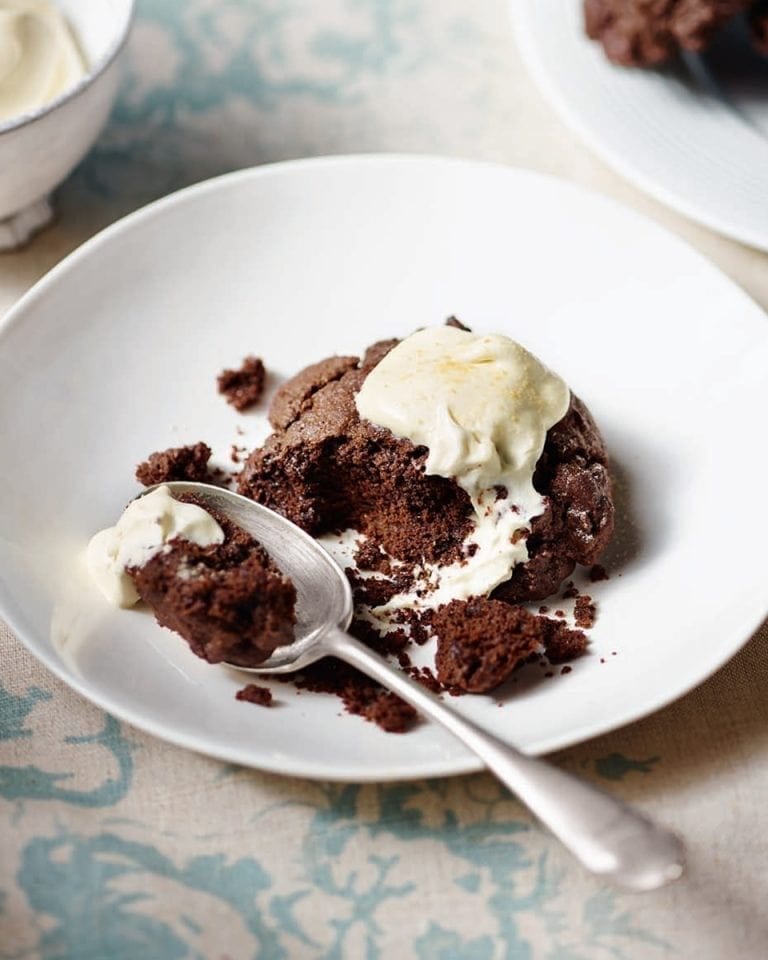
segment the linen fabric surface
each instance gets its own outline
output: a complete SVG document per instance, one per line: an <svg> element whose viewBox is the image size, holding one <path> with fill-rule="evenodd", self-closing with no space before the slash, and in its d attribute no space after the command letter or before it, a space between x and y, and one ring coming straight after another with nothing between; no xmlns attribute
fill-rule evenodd
<svg viewBox="0 0 768 960"><path fill-rule="evenodd" d="M588 876L488 774L381 786L292 780L220 763L150 738L98 709L57 681L0 623L0 960L27 957L45 960L175 960L179 958L390 958L424 960L567 960L764 957L768 951L768 814L768 666L766 626L719 673L681 700L643 721L556 755L554 761L631 801L684 836L690 856L686 877L665 890L643 895L621 893ZM0 258L0 309L7 309L37 278L87 237L122 214L183 185L242 166L307 155L394 150L489 159L552 172L609 194L659 220L701 249L763 304L768 306L768 258L694 225L640 195L596 161L547 108L519 60L503 1L418 0L140 0L122 90L110 124L93 151L57 194L58 221L23 251Z"/></svg>

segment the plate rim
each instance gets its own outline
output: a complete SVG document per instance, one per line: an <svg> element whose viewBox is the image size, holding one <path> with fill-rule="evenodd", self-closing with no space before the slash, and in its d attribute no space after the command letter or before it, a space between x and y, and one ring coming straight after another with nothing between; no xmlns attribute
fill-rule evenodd
<svg viewBox="0 0 768 960"><path fill-rule="evenodd" d="M563 122L581 139L588 149L618 175L653 199L689 220L731 240L763 252L768 252L768 225L763 232L731 222L709 212L649 175L628 156L605 139L585 117L564 91L563 86L557 83L545 64L530 13L530 5L537 0L508 0L509 15L517 45L525 65L530 71L541 93Z"/></svg>
<svg viewBox="0 0 768 960"><path fill-rule="evenodd" d="M631 223L633 219L647 229L658 232L705 268L716 273L728 286L733 296L743 299L745 309L765 315L761 307L723 271L677 234L636 210L591 189L553 175L507 164L425 154L383 153L362 153L303 158L241 169L187 186L129 213L95 234L46 273L10 308L0 322L0 348L5 337L52 285L114 237L141 227L142 223L202 194L224 188L241 181L340 165L386 166L395 163L418 166L435 164L448 165L478 174L488 169L513 177L525 177L569 191L587 201L606 205ZM446 759L400 767L396 764L375 772L361 772L341 762L332 768L282 756L273 760L265 758L256 763L237 749L220 749L200 742L198 738L146 719L128 707L115 708L108 697L68 671L51 650L38 650L13 612L16 603L4 584L0 581L0 615L25 649L63 682L87 700L134 727L161 740L227 762L268 772L308 779L355 783L401 781L475 773L485 768L481 760L468 752ZM767 610L757 602L760 612L746 611L728 633L731 643L721 645L705 666L672 693L666 691L617 719L582 725L538 743L526 753L538 756L558 751L613 732L650 715L676 701L707 680L746 645L765 619Z"/></svg>

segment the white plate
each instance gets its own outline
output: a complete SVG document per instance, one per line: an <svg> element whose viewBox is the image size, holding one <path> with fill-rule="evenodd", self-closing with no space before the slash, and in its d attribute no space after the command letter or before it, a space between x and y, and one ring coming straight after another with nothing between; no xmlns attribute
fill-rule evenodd
<svg viewBox="0 0 768 960"><path fill-rule="evenodd" d="M687 246L637 215L562 182L503 167L427 158L353 157L287 163L237 173L183 191L132 215L91 240L43 279L10 314L0 337L0 523L0 601L3 613L30 650L74 688L121 718L170 741L241 764L310 777L364 780L451 774L478 769L479 763L442 731L425 724L405 736L390 735L341 711L337 699L274 685L280 705L270 711L233 700L240 679L195 658L178 637L157 627L148 612L110 610L85 587L79 599L85 640L73 666L51 640L51 617L60 631L72 613L65 603L78 551L93 531L110 523L136 490L132 469L149 451L206 438L224 455L246 423L250 441L266 432L263 416L238 416L215 392L215 374L253 351L283 377L327 353L357 351L377 338L401 335L455 313L478 330L506 332L518 338L564 376L591 407L606 435L622 481L622 518L611 580L594 586L601 610L590 651L567 675L512 683L500 708L494 698L464 697L454 705L530 752L546 752L606 731L660 707L701 681L739 648L764 615L766 512L752 507L761 501L767 455L754 419L764 408L768 345L766 317L743 293Z"/></svg>
<svg viewBox="0 0 768 960"><path fill-rule="evenodd" d="M685 215L725 235L768 251L768 59L754 55L745 37L746 29L738 20L722 36L710 54L703 57L688 55L677 63L658 70L630 69L610 64L599 45L583 35L582 0L511 0L511 9L521 51L540 86L567 123L611 166L646 192Z"/></svg>

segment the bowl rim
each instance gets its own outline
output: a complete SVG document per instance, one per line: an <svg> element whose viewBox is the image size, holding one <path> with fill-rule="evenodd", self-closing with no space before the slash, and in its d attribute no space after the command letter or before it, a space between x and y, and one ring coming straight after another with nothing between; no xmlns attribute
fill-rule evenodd
<svg viewBox="0 0 768 960"><path fill-rule="evenodd" d="M120 31L111 43L104 54L94 62L78 82L44 105L22 113L0 122L0 136L33 123L76 97L105 71L117 57L127 40L135 18L137 0L127 0L126 15Z"/></svg>

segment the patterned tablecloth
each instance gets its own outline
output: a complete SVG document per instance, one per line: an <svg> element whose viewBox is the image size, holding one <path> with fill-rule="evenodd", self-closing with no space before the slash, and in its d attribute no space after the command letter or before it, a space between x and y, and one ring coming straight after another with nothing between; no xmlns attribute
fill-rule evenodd
<svg viewBox="0 0 768 960"><path fill-rule="evenodd" d="M637 803L687 837L690 863L686 878L664 891L643 895L622 894L587 877L488 775L380 786L302 782L237 768L182 751L134 731L81 699L51 677L0 624L0 957L52 960L173 960L177 958L361 958L601 960L760 958L768 956L768 713L765 627L722 672L669 708L631 727L565 752L556 761ZM386 150L433 152L496 160L548 170L594 187L640 209L684 235L768 306L768 259L697 227L645 199L591 157L545 106L519 60L501 0L159 0L140 0L124 85L113 119L90 156L58 194L59 221L25 251L0 258L0 309L4 309L68 251L121 214L182 185L240 166L305 155Z"/></svg>

